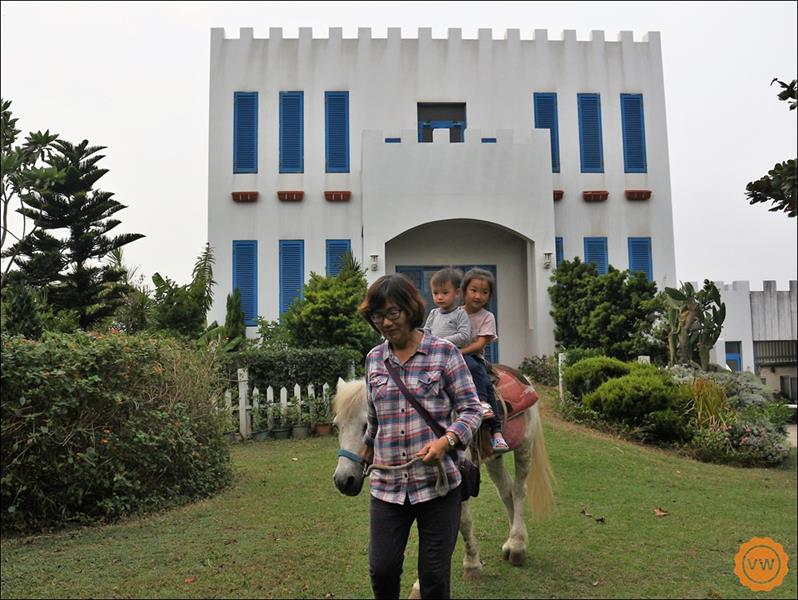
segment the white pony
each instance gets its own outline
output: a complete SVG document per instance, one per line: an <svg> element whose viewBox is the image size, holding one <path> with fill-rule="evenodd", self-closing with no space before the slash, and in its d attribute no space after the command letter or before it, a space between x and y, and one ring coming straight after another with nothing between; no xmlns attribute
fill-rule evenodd
<svg viewBox="0 0 798 600"><path fill-rule="evenodd" d="M494 455L484 460L488 472L506 508L510 524L509 536L502 546L502 558L517 566L523 564L527 553L528 536L524 516L525 503L528 499L533 517L540 518L549 514L553 506L552 473L545 446L538 405L534 403L538 396L528 379L517 371L502 365L492 365L500 376L500 383L496 387L497 395L512 406L519 396L524 396L526 405L533 404L517 412L510 412L510 419L505 425L505 434L513 450L515 465L515 479L511 478L504 465L500 455ZM339 458L334 474L334 483L341 493L352 496L360 493L366 473L366 465L362 456L366 451L362 440L367 424L366 387L364 378L347 383L339 379L334 403L335 421L339 434ZM472 518L467 502L463 502L460 531L465 543L465 553L463 563L465 580L478 578L482 569L478 544L473 534ZM508 426L515 427L518 431L516 444L507 433ZM418 597L418 582L415 583L413 597ZM477 453L471 451L472 461Z"/></svg>

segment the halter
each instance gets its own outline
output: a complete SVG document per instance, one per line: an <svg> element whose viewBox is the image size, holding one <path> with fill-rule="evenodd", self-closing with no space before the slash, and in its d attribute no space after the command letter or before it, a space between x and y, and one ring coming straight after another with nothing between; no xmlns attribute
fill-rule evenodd
<svg viewBox="0 0 798 600"><path fill-rule="evenodd" d="M336 456L347 458L359 464L363 465L364 471L367 467L367 461L363 457L359 455L344 449L339 449Z"/></svg>

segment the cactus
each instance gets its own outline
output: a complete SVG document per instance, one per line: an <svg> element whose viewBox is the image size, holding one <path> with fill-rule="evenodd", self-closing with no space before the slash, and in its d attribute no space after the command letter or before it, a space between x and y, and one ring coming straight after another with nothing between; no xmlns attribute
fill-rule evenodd
<svg viewBox="0 0 798 600"><path fill-rule="evenodd" d="M707 370L709 365L709 352L720 336L726 313L725 304L721 301L720 292L713 282L705 279L703 288L697 292L691 283L683 283L680 289L665 288L665 297L669 305L667 315L669 326L669 365L677 363L692 364L693 354L697 352L702 370Z"/></svg>

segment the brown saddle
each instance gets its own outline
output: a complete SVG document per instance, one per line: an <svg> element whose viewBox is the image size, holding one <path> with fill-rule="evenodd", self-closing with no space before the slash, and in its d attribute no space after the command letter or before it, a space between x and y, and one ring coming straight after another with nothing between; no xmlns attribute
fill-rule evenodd
<svg viewBox="0 0 798 600"><path fill-rule="evenodd" d="M526 427L525 411L536 403L539 397L537 393L529 382L520 371L501 364L488 364L488 372L493 383L501 414L503 435L512 451L519 446L523 438ZM488 422L483 422L477 434L477 445L481 460L485 460L494 454L490 443L491 435Z"/></svg>

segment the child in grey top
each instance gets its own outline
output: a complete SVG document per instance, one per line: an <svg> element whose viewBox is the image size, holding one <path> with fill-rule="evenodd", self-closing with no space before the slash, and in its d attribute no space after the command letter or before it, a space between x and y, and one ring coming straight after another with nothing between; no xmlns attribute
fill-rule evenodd
<svg viewBox="0 0 798 600"><path fill-rule="evenodd" d="M431 334L449 341L459 348L469 344L471 340L471 329L469 317L462 307L458 305L458 300L461 293L460 286L462 279L462 272L451 268L445 268L435 273L431 279L431 284L433 299L437 307L430 311L424 327Z"/></svg>

